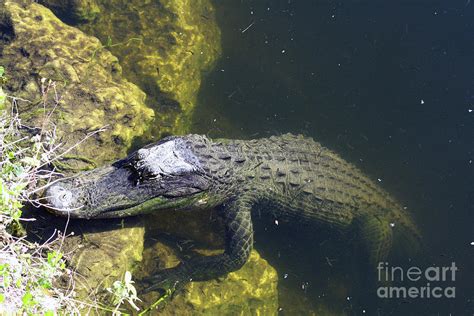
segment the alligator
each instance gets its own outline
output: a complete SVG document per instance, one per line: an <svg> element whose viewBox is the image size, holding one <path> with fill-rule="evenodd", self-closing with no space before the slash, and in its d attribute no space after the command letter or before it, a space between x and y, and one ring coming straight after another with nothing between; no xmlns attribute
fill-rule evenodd
<svg viewBox="0 0 474 316"><path fill-rule="evenodd" d="M291 219L299 218L328 225L342 232L356 227L367 252L367 257L373 265L387 257L391 248L394 233L398 231L409 240L420 241L420 234L408 212L387 193L358 169L327 148L310 138L288 134L266 138L248 140L210 139L203 135L171 136L140 149L111 165L84 172L70 178L60 179L48 188L45 195L49 209L55 213L77 218L115 218L166 210L192 210L215 207L225 226L225 248L222 254L211 256L198 256L182 262L176 267L162 270L147 280L148 291L166 288L175 288L192 280L206 280L218 277L239 269L247 260L253 246L252 209L265 209Z"/></svg>

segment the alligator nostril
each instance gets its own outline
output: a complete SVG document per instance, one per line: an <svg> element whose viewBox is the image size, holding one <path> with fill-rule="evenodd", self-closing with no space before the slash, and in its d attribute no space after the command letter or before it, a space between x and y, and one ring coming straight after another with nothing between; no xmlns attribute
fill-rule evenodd
<svg viewBox="0 0 474 316"><path fill-rule="evenodd" d="M48 189L47 193L48 205L51 207L59 210L66 209L70 208L73 203L72 198L73 197L71 191L58 184L55 184Z"/></svg>
<svg viewBox="0 0 474 316"><path fill-rule="evenodd" d="M138 155L138 159L140 160L144 160L149 154L149 150L142 148L143 149L139 149L137 153Z"/></svg>

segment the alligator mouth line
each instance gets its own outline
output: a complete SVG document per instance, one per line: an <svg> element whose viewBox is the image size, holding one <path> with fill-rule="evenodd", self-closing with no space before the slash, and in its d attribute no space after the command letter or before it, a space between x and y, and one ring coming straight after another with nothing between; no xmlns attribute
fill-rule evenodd
<svg viewBox="0 0 474 316"><path fill-rule="evenodd" d="M140 203L136 202L138 203L129 204L124 206L116 206L108 208L107 208L101 213L106 214L122 211L129 209L134 208L144 203ZM96 214L98 215L92 217L97 217L101 215L102 214Z"/></svg>
<svg viewBox="0 0 474 316"><path fill-rule="evenodd" d="M96 218L107 217L112 214L117 213L126 213L127 216L143 214L148 213L158 208L161 210L175 209L180 207L183 203L182 198L178 197L171 197L164 195L160 195L145 201L133 203L126 205L111 207L105 209L98 214L90 218ZM201 196L200 192L188 195L188 199L197 199ZM165 204L167 204L166 208L159 208Z"/></svg>

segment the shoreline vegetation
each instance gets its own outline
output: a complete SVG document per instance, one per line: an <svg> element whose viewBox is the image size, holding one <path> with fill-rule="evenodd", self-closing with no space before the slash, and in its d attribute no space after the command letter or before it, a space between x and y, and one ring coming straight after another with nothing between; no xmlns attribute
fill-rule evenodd
<svg viewBox="0 0 474 316"><path fill-rule="evenodd" d="M56 125L51 121L52 114L58 105L60 98L56 90L56 82L46 79L41 79L42 102L36 106L43 108L41 126L25 126L19 116L17 109L19 102L31 102L5 94L1 87L8 79L4 68L0 66L0 249L0 315L36 315L79 314L91 312L110 312L115 315L122 314L121 308L126 301L130 307L138 310L134 302L139 300L129 271L125 274L122 280L115 281L111 288L99 289L109 293L111 307L96 301L85 302L76 298L75 285L81 276L67 266L67 259L71 254L62 252L62 245L67 235L68 218L62 231L57 229L41 244L30 241L22 223L26 221L34 221L34 218L23 218L22 210L26 204L37 208L44 206L40 193L49 185L54 182L54 178L62 175L56 165L62 157L83 141L65 149L56 136ZM101 128L88 134L84 140L104 130ZM54 104L46 104L52 99Z"/></svg>

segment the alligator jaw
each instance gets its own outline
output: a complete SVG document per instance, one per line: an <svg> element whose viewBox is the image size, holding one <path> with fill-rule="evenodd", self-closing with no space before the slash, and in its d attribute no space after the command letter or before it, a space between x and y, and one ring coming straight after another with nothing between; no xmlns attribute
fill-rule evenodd
<svg viewBox="0 0 474 316"><path fill-rule="evenodd" d="M48 188L45 195L50 210L59 215L67 215L77 218L101 218L122 217L146 213L156 210L164 210L172 208L187 208L190 203L197 203L200 199L196 197L206 192L210 184L209 177L202 172L199 161L181 139L171 138L143 148L133 153L126 158L108 166L81 173L71 178L60 180Z"/></svg>

